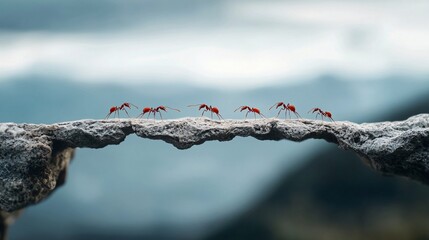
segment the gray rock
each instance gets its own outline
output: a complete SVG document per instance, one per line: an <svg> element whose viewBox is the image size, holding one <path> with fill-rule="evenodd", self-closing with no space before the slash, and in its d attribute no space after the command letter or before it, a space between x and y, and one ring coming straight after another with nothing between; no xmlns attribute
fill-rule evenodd
<svg viewBox="0 0 429 240"><path fill-rule="evenodd" d="M285 139L297 142L312 138L325 140L337 144L343 149L350 149L359 155L372 168L383 173L404 176L429 184L429 136L429 114L422 114L410 118L405 121L357 124L349 122L326 122L302 119L298 120L265 119L251 120L230 120L220 121L203 118L190 118L162 121L135 119L84 120L47 125L4 123L0 124L0 209L9 212L21 209L44 199L57 187L64 183L68 164L72 158L75 148L101 148L111 144L119 144L130 134L134 133L142 138L157 139L173 144L177 149L185 149L211 140L228 141L237 136L245 137L251 136L261 140L280 140Z"/></svg>

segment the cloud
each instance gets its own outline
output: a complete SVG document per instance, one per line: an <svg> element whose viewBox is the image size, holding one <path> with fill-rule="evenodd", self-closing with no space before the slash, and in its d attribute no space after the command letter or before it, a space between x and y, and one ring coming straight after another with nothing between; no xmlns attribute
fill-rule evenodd
<svg viewBox="0 0 429 240"><path fill-rule="evenodd" d="M398 73L411 75L428 74L429 56L429 30L424 23L429 21L429 17L424 10L429 7L429 3L419 2L410 5L400 1L386 3L345 1L327 2L233 2L225 5L224 21L202 28L177 23L177 28L165 29L161 31L150 31L140 28L125 31L102 33L9 32L6 37L0 38L0 79L29 72L62 74L82 81L176 82L234 88L253 87L281 81L288 82L314 77L326 73L331 73L358 78L371 78Z"/></svg>

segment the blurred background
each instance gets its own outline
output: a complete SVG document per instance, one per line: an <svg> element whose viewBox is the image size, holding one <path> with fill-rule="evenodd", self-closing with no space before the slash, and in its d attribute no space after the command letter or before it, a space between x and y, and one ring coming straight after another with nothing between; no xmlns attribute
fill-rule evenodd
<svg viewBox="0 0 429 240"><path fill-rule="evenodd" d="M243 118L243 114L232 112L240 105L258 106L266 116L273 117L277 113L267 111L277 101L292 102L303 117L314 118L306 112L314 106L333 112L334 119L359 122L402 120L412 115L429 111L429 2L425 1L291 0L58 0L1 0L0 5L0 122L40 123L104 118L111 107L128 101L141 107L164 105L181 109L180 113L172 111L164 114L165 119L199 115L196 108L186 108L190 104L206 103L218 106L224 118ZM290 142L258 141L252 138L237 138L229 142L210 142L184 150L178 150L166 143L129 136L120 146L111 146L101 149L78 149L70 168L66 184L60 188L46 201L28 208L11 228L10 239L295 239L429 239L429 187L406 179L381 175L368 168L353 154L321 141ZM131 110L131 115L137 116L141 110Z"/></svg>

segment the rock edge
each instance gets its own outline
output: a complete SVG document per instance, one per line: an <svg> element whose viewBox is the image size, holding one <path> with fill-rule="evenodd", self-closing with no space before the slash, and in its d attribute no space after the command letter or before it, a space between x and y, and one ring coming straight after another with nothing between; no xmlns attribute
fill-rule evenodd
<svg viewBox="0 0 429 240"><path fill-rule="evenodd" d="M45 199L57 187L65 182L67 168L76 148L102 148L111 144L120 144L130 133L145 138L162 140L173 145L179 149L186 149L211 140L228 141L237 136L244 137L251 136L260 140L280 140L284 139L299 142L308 139L322 139L337 144L340 148L355 151L371 168L386 174L404 176L429 185L429 114L422 114L411 117L404 121L356 124L351 122L327 122L303 119L293 120L284 120L275 118L251 120L230 120L220 121L203 118L185 118L173 120L120 119L102 120L83 120L53 124L30 124L0 123L0 210L10 212L18 210Z"/></svg>

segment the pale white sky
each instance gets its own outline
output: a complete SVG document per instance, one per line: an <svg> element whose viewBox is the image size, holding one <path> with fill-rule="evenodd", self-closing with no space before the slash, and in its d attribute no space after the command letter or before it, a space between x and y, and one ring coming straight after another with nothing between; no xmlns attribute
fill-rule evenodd
<svg viewBox="0 0 429 240"><path fill-rule="evenodd" d="M311 79L327 73L339 75L354 79L376 78L394 74L419 75L429 74L429 1L230 1L222 8L223 16L221 23L202 28L172 23L161 31L149 31L145 28L134 27L124 31L95 33L69 32L4 31L0 33L0 79L5 80L31 73L59 75L76 80L82 81L134 83L157 82L182 82L213 87L241 88Z"/></svg>

